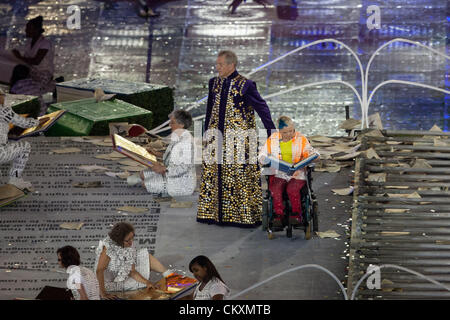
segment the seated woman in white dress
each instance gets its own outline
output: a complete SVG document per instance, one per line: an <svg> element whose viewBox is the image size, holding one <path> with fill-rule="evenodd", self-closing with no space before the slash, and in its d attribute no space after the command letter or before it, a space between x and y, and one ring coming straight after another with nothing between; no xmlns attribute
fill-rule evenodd
<svg viewBox="0 0 450 320"><path fill-rule="evenodd" d="M95 274L89 269L80 265L80 256L77 250L71 246L65 246L57 250L58 262L59 266L65 269L69 275L68 285L71 290L75 300L100 300L99 291L99 285Z"/></svg>
<svg viewBox="0 0 450 320"><path fill-rule="evenodd" d="M43 24L43 16L39 16L27 22L26 29L26 36L28 39L26 44L24 53L22 55L16 48L12 51L16 58L24 62L25 66L29 68L29 77L32 81L31 87L33 87L37 85L41 94L48 92L53 92L55 85L53 80L54 66L54 49L51 41L43 36L44 30L42 26ZM26 88L22 85L20 94L31 94L26 92ZM14 74L15 70L14 69L12 78L14 78Z"/></svg>
<svg viewBox="0 0 450 320"><path fill-rule="evenodd" d="M128 177L127 181L129 185L142 184L150 194L159 194L164 196L169 195L173 197L190 195L194 192L196 185L196 177L195 166L193 156L193 137L187 129L192 125L192 118L189 112L182 110L176 110L169 115L171 131L170 142L163 156L163 160L164 164L155 164L151 169L145 170L139 175L133 175Z"/></svg>
<svg viewBox="0 0 450 320"><path fill-rule="evenodd" d="M154 284L150 282L150 270L161 273L165 278L172 272L166 268L144 248L139 250L133 247L133 241L135 233L134 228L131 224L124 222L120 222L114 226L107 237L99 242L99 246L96 250L96 257L95 268L100 290L100 297L103 299L115 299L117 297L108 292L116 292L134 290L147 287L148 289L155 288Z"/></svg>

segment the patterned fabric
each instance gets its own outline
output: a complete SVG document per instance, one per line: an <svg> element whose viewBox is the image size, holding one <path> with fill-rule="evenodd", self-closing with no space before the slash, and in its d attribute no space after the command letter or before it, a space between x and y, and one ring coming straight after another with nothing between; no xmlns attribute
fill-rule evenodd
<svg viewBox="0 0 450 320"><path fill-rule="evenodd" d="M200 286L203 283L199 283L196 287L194 293L194 300L212 300L212 298L216 295L220 294L224 296L224 300L229 297L230 293L230 289L221 281L215 277L214 277L209 281L208 281L201 291L199 290Z"/></svg>
<svg viewBox="0 0 450 320"><path fill-rule="evenodd" d="M106 247L106 253L110 260L104 276L105 288L107 291L111 291L134 290L145 286L145 285L137 282L129 276L133 265L135 265L135 269L144 277L148 280L150 273L150 266L148 250L144 248L138 251L133 247L124 247L118 246L108 235L108 237L100 241L96 251L95 271L97 267L100 255L104 247Z"/></svg>
<svg viewBox="0 0 450 320"><path fill-rule="evenodd" d="M154 194L169 195L173 197L190 195L194 192L196 185L196 180L195 167L193 159L193 147L192 143L193 139L189 131L183 129L183 133L179 136L177 133L172 133L171 138L171 142L164 153L163 162L167 169L166 175L164 176L151 170L146 170L143 172L144 176L144 183L148 192Z"/></svg>
<svg viewBox="0 0 450 320"><path fill-rule="evenodd" d="M36 126L39 122L35 119L22 117L17 114L9 107L0 106L0 163L5 163L13 161L12 166L9 172L9 178L20 178L28 160L29 155L31 151L31 146L27 141L9 142L8 141L9 124L11 123L22 128L28 128Z"/></svg>
<svg viewBox="0 0 450 320"><path fill-rule="evenodd" d="M23 128L30 128L38 125L39 121L35 119L31 118L25 118L17 114L9 107L0 105L0 146L6 144L8 140L9 124L11 123L16 126Z"/></svg>
<svg viewBox="0 0 450 320"><path fill-rule="evenodd" d="M72 265L67 268L67 273L71 274L71 273L75 272L78 276L73 277L74 283L78 284L83 285L84 289L89 300L100 300L99 291L99 284L96 276L93 271L85 267ZM76 300L80 300L80 295L77 289L71 289L73 295Z"/></svg>
<svg viewBox="0 0 450 320"><path fill-rule="evenodd" d="M215 223L221 225L231 225L243 227L255 227L261 223L262 205L262 193L260 185L260 169L258 164L249 162L249 151L256 145L256 141L250 142L249 136L239 144L244 146L245 154L243 158L235 149L235 144L230 138L232 134L243 139L246 135L241 134L253 129L256 135L255 111L257 112L269 134L271 129L275 128L267 105L258 92L254 83L235 72L227 78L223 79L217 77L210 80L208 102L205 121L206 136L212 132L221 133L223 137L222 141L206 138L208 145L218 144L218 148L210 153L207 147L203 154L212 154L209 158L204 156L202 167L202 176L197 217L197 221L207 223ZM216 162L210 161L217 158Z"/></svg>

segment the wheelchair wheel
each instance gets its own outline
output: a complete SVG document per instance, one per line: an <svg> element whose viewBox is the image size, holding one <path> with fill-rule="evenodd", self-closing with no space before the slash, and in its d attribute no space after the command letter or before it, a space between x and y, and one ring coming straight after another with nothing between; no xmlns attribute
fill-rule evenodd
<svg viewBox="0 0 450 320"><path fill-rule="evenodd" d="M305 227L305 238L306 240L310 240L311 238L311 231L312 227L311 223L307 223L309 224Z"/></svg>
<svg viewBox="0 0 450 320"><path fill-rule="evenodd" d="M313 230L314 232L318 232L318 214L319 216L318 207L318 203L317 201L313 201L313 210L312 214L313 226Z"/></svg>
<svg viewBox="0 0 450 320"><path fill-rule="evenodd" d="M267 231L269 227L270 220L272 207L272 202L270 197L268 200L264 199L263 202L262 222L262 229L263 231Z"/></svg>

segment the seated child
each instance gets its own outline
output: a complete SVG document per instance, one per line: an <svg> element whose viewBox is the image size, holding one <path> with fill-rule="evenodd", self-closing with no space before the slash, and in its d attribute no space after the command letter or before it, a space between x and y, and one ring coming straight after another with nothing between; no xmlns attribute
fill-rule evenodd
<svg viewBox="0 0 450 320"><path fill-rule="evenodd" d="M57 250L58 263L60 267L64 268L71 276L69 281L68 279L69 288L71 290L75 300L100 300L99 291L99 284L96 275L89 269L80 265L80 256L77 250L71 246L65 246Z"/></svg>
<svg viewBox="0 0 450 320"><path fill-rule="evenodd" d="M4 93L0 91L0 163L4 163L13 161L12 166L9 172L9 184L15 185L18 189L31 189L32 187L31 183L23 180L22 177L22 173L26 165L31 149L30 144L26 141L8 142L9 123L11 123L22 128L30 128L39 125L40 121L32 118L25 118L15 113L11 108L4 105L5 97ZM42 119L43 122L49 119Z"/></svg>
<svg viewBox="0 0 450 320"><path fill-rule="evenodd" d="M223 300L229 297L230 290L225 284L216 269L213 263L205 256L200 255L196 257L191 261L189 265L189 269L193 274L194 276L199 282L195 289L194 293L188 296L183 298L183 300L193 299L196 300Z"/></svg>
<svg viewBox="0 0 450 320"><path fill-rule="evenodd" d="M306 137L296 131L292 119L286 116L281 116L277 122L278 131L272 134L267 140L261 152L261 156L268 155L281 159L289 163L297 163L302 160L317 152L312 147ZM273 206L275 214L273 221L273 227L281 227L284 214L283 193L286 189L292 208L292 213L289 219L291 224L297 225L302 223L302 217L301 198L300 191L306 183L306 178L305 167L295 172L292 176L280 171L276 171L269 178L269 187L273 200Z"/></svg>

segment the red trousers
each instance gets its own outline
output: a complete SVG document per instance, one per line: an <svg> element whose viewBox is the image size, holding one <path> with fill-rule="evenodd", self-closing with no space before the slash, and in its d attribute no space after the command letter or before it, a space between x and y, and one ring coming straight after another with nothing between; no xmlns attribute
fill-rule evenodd
<svg viewBox="0 0 450 320"><path fill-rule="evenodd" d="M307 182L304 180L299 180L292 178L289 182L283 179L273 176L269 176L269 189L271 193L273 200L273 207L276 215L280 216L284 215L283 193L285 189L286 190L292 209L292 216L301 216L302 212L301 205L301 198L300 191Z"/></svg>

